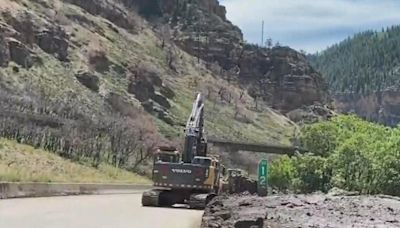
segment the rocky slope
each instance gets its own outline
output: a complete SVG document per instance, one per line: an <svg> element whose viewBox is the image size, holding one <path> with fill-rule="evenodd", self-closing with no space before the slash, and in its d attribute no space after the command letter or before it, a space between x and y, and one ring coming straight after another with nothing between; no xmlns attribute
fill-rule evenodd
<svg viewBox="0 0 400 228"><path fill-rule="evenodd" d="M10 138L54 151L71 158L90 157L97 163L102 160L131 169L136 169L138 164L144 161L153 147L160 142L173 141L181 135L181 129L191 108L191 102L196 92L203 92L207 100L207 118L206 125L209 135L226 139L256 142L288 143L295 132L296 125L281 114L306 105L326 103L328 97L325 84L318 73L309 66L304 56L285 46L267 49L245 44L240 30L226 19L224 7L215 0L189 1L105 0L0 0L0 103L4 109L0 112L1 136Z"/></svg>
<svg viewBox="0 0 400 228"><path fill-rule="evenodd" d="M182 0L176 5L175 1L169 0L162 3L161 9L169 24L175 42L186 51L196 57L204 60L210 64L216 63L220 68L218 74L229 81L237 81L254 99L258 99L270 106L285 113L301 107L318 103L325 104L329 102L328 88L321 75L309 65L305 56L287 47L277 47L269 49L246 44L239 28L226 19L225 8L219 4L217 0L205 0L197 2Z"/></svg>

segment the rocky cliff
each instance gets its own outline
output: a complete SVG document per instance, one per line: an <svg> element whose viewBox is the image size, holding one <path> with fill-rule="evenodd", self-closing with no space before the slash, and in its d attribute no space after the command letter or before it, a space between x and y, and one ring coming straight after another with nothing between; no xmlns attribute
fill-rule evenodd
<svg viewBox="0 0 400 228"><path fill-rule="evenodd" d="M251 96L284 113L309 105L318 104L325 104L329 102L328 86L320 75L309 65L305 56L288 47L275 47L271 49L258 47L254 45L245 44L241 30L226 19L226 9L216 0L204 0L198 1L182 0L178 1L172 0L166 0L157 5L157 1L145 1L125 0L125 2L135 2L140 9L150 9L153 5L153 14L147 11L148 16L153 16L161 15L163 22L168 22L174 41L182 48L194 56L211 64L217 63L221 68L218 74L228 80L236 81L249 91Z"/></svg>
<svg viewBox="0 0 400 228"><path fill-rule="evenodd" d="M284 113L310 105L317 105L329 103L328 87L320 74L309 65L305 56L288 47L263 48L245 43L241 30L226 19L226 8L219 4L218 0L202 0L198 1L188 0L166 0L162 1L154 0L122 0L121 2L128 8L137 10L140 14L148 19L159 31L163 43L170 39L182 49L198 59L206 62L207 67L213 70L215 74L227 80L236 82L246 89L253 99L258 103L269 106ZM78 0L67 0L91 11L101 12L106 11L93 7L99 4L91 4ZM111 13L102 13L113 21L121 22L124 27L129 28L123 21L127 16L120 19ZM175 68L171 62L171 68Z"/></svg>
<svg viewBox="0 0 400 228"><path fill-rule="evenodd" d="M400 121L400 109L399 105L400 101L400 92L396 89L388 89L382 92L376 92L369 95L365 95L353 93L348 93L336 94L334 97L334 103L336 108L339 112L346 113L355 114L364 118L370 121L378 122L379 123L390 126L396 126Z"/></svg>

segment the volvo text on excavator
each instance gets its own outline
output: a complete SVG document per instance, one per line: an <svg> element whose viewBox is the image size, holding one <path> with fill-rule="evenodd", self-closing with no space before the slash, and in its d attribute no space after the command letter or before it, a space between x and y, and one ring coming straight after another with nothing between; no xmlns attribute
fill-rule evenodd
<svg viewBox="0 0 400 228"><path fill-rule="evenodd" d="M218 194L220 189L223 167L217 158L209 156L207 152L207 142L204 129L204 101L202 95L198 94L193 106L192 112L186 124L185 133L184 148L182 152L178 152L174 147L159 147L154 155L153 172L152 176L154 188L143 193L142 198L142 206L171 206L175 204L187 204L191 208L204 208L211 199Z"/></svg>

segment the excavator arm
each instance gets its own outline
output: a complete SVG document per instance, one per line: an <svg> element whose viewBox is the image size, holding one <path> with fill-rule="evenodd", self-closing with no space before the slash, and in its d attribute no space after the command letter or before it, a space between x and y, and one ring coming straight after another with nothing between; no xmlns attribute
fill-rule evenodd
<svg viewBox="0 0 400 228"><path fill-rule="evenodd" d="M191 163L192 159L196 156L207 156L207 143L206 139L204 135L204 101L202 95L199 93L193 105L192 111L190 116L187 122L185 130L185 140L184 149L182 154L183 162L186 163Z"/></svg>

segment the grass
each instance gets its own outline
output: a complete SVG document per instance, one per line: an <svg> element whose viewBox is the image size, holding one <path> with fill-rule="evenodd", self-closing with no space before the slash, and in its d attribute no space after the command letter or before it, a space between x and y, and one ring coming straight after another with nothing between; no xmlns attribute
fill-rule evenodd
<svg viewBox="0 0 400 228"><path fill-rule="evenodd" d="M10 140L0 139L0 182L52 182L75 183L117 183L144 184L152 183L148 179L139 175L104 164L101 164L98 169L88 166L72 162L54 154L40 149L35 149L30 146L22 145Z"/></svg>
<svg viewBox="0 0 400 228"><path fill-rule="evenodd" d="M293 133L296 128L295 124L291 122L286 118L279 114L270 110L266 110L262 112L257 112L246 108L247 114L253 117L253 123L247 123L241 122L235 119L235 109L234 104L216 104L212 101L206 99L206 118L205 126L209 136L218 138L251 143L273 143L290 144L289 140L293 135ZM188 88L188 79L184 79L174 84L179 89L175 89L176 95L172 103L171 112L178 122L184 124L191 110L195 94L195 91L201 91L197 88ZM214 84L227 86L229 88L230 85L221 80L217 80L211 77L199 78L199 85L203 85L208 82ZM231 91L234 91L234 87Z"/></svg>
<svg viewBox="0 0 400 228"><path fill-rule="evenodd" d="M60 10L65 14L76 14L94 23L104 31L103 35L96 32L86 26L75 21L70 21L65 28L68 33L73 34L70 38L72 44L69 49L69 57L71 61L68 65L60 62L51 55L45 53L38 48L34 50L43 61L43 65L35 66L28 71L20 68L20 73L14 73L11 65L7 68L0 68L0 74L4 74L3 81L18 94L24 94L27 84L34 89L39 89L55 101L73 101L85 113L90 116L109 112L109 108L104 100L107 95L112 92L120 95L133 105L140 107L140 103L131 95L127 93L129 72L124 75L119 75L115 72L96 73L101 82L99 94L94 93L78 83L74 75L76 71L90 69L87 58L88 52L93 48L105 51L110 61L122 66L126 65L133 66L142 62L153 64L160 72L162 79L171 86L177 95L170 100L172 107L169 111L176 124L172 126L155 117L153 119L160 133L169 139L182 138L184 125L191 110L194 97L197 91L202 91L201 85L212 85L217 91L221 85L238 94L239 87L216 77L212 77L212 73L203 66L198 64L196 58L180 50L177 62L178 72L172 72L166 63L166 52L160 46L160 41L149 26L144 24L144 29L135 35L120 28L118 33L109 28L104 18L88 14L78 7L59 0L54 0L61 6ZM98 169L70 162L48 152L16 144L10 141L0 140L0 181L35 181L68 182L119 182L138 183L149 181L134 174L105 165L101 165ZM212 101L206 101L206 130L209 136L237 141L264 143L271 142L288 144L295 126L282 116L272 111L256 112L249 109L251 101L246 102L246 111L255 121L249 124L238 121L234 118L235 112L234 104L215 105ZM45 15L48 9L31 1L23 0L29 5L29 9L38 15ZM200 86L190 86L192 79L198 79ZM247 94L246 100L252 100Z"/></svg>

